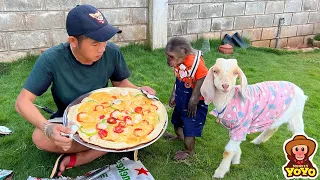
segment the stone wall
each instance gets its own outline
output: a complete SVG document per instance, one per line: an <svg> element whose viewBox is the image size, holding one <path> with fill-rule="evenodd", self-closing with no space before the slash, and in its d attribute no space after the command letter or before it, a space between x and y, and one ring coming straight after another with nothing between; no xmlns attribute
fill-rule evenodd
<svg viewBox="0 0 320 180"><path fill-rule="evenodd" d="M67 34L65 30L65 21L68 11L78 4L90 4L100 9L110 23L123 30L122 34L116 36L111 40L120 45L132 42L145 42L147 38L148 4L148 0L0 0L0 62L15 60L16 58L27 55L29 53L37 53L41 50L66 41L67 39Z"/></svg>
<svg viewBox="0 0 320 180"><path fill-rule="evenodd" d="M168 36L183 36L191 40L195 40L201 37L216 38L221 38L226 34L234 35L233 33L238 32L244 37L249 38L254 46L260 46L275 47L275 40L279 18L282 17L286 19L281 29L279 47L290 46L296 46L303 43L306 43L307 39L317 33L320 33L320 0L169 0L168 32Z"/></svg>
<svg viewBox="0 0 320 180"><path fill-rule="evenodd" d="M274 47L277 30L278 21L280 17L286 18L281 30L279 44L280 47L289 46L295 46L302 43L306 43L307 38L311 37L320 32L320 0L0 0L0 62L14 60L29 53L37 53L42 49L48 48L67 40L67 34L65 30L65 20L69 10L79 4L92 4L101 10L109 22L123 30L123 33L114 37L111 41L115 41L118 45L122 45L132 42L162 42L155 47L164 46L163 39L174 36L183 36L191 40L196 40L202 37L221 39L226 33L231 35L237 31L244 37L249 38L254 46L267 46ZM155 28L167 29L167 31L149 35L151 30L149 21L159 26ZM161 4L161 12L168 15L167 22L156 15L160 11L148 12ZM153 7L149 7L150 4L157 4ZM153 41L150 37L159 39ZM150 16L154 18L147 18Z"/></svg>

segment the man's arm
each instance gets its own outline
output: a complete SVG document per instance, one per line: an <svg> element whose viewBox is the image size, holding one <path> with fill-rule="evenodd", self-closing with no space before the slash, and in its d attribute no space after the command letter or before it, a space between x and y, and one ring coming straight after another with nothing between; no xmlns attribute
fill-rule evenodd
<svg viewBox="0 0 320 180"><path fill-rule="evenodd" d="M25 89L22 89L22 90L17 98L15 105L16 110L23 118L27 120L43 132L46 137L53 141L56 145L61 147L65 150L67 150L71 147L72 139L61 136L61 132L68 134L72 132L71 131L70 129L60 124L49 123L46 119L35 106L33 103L37 96L29 91Z"/></svg>
<svg viewBox="0 0 320 180"><path fill-rule="evenodd" d="M111 82L114 87L124 87L137 88L135 89L140 88L131 83L128 79L125 79L121 81L111 81Z"/></svg>
<svg viewBox="0 0 320 180"><path fill-rule="evenodd" d="M43 130L45 123L48 123L46 119L35 106L33 103L37 96L29 91L25 89L22 89L22 90L17 98L15 105L15 108L18 113L25 119L27 120L35 126L40 129Z"/></svg>
<svg viewBox="0 0 320 180"><path fill-rule="evenodd" d="M111 81L111 82L114 87L128 87L137 89L141 89L144 90L153 95L157 92L148 86L137 87L137 86L131 83L128 79L125 79L121 81Z"/></svg>

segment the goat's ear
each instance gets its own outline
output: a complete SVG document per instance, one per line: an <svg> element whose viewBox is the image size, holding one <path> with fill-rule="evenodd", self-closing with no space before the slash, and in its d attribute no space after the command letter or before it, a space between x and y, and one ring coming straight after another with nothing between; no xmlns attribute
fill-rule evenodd
<svg viewBox="0 0 320 180"><path fill-rule="evenodd" d="M238 76L240 80L241 92L241 93L244 97L245 98L249 99L250 101L250 97L248 93L247 86L248 84L247 79L245 75L242 70L238 67Z"/></svg>
<svg viewBox="0 0 320 180"><path fill-rule="evenodd" d="M205 78L201 87L200 90L201 93L204 98L205 104L209 105L212 101L213 102L215 92L214 81L213 67L211 67L208 72L208 73Z"/></svg>

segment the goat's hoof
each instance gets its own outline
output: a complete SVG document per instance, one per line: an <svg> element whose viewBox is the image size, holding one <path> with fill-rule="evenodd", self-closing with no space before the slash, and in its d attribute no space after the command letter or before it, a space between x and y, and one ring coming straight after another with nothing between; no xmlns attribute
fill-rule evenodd
<svg viewBox="0 0 320 180"><path fill-rule="evenodd" d="M250 142L257 145L261 144L261 141L255 139Z"/></svg>
<svg viewBox="0 0 320 180"><path fill-rule="evenodd" d="M217 169L212 177L213 178L224 178L224 175L227 173L222 171L223 170Z"/></svg>
<svg viewBox="0 0 320 180"><path fill-rule="evenodd" d="M235 165L240 164L240 159L236 160L233 160L232 163L233 164Z"/></svg>

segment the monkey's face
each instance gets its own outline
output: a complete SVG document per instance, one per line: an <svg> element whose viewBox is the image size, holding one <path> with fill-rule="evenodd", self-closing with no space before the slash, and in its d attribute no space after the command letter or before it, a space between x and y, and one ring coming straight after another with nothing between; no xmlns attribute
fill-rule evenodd
<svg viewBox="0 0 320 180"><path fill-rule="evenodd" d="M184 60L186 55L185 54L184 52L166 52L167 58L167 62L168 66L173 67L179 64L183 63Z"/></svg>
<svg viewBox="0 0 320 180"><path fill-rule="evenodd" d="M302 160L304 159L306 155L308 150L308 146L304 145L296 145L298 146L294 146L292 149L292 151L294 155L297 160Z"/></svg>

